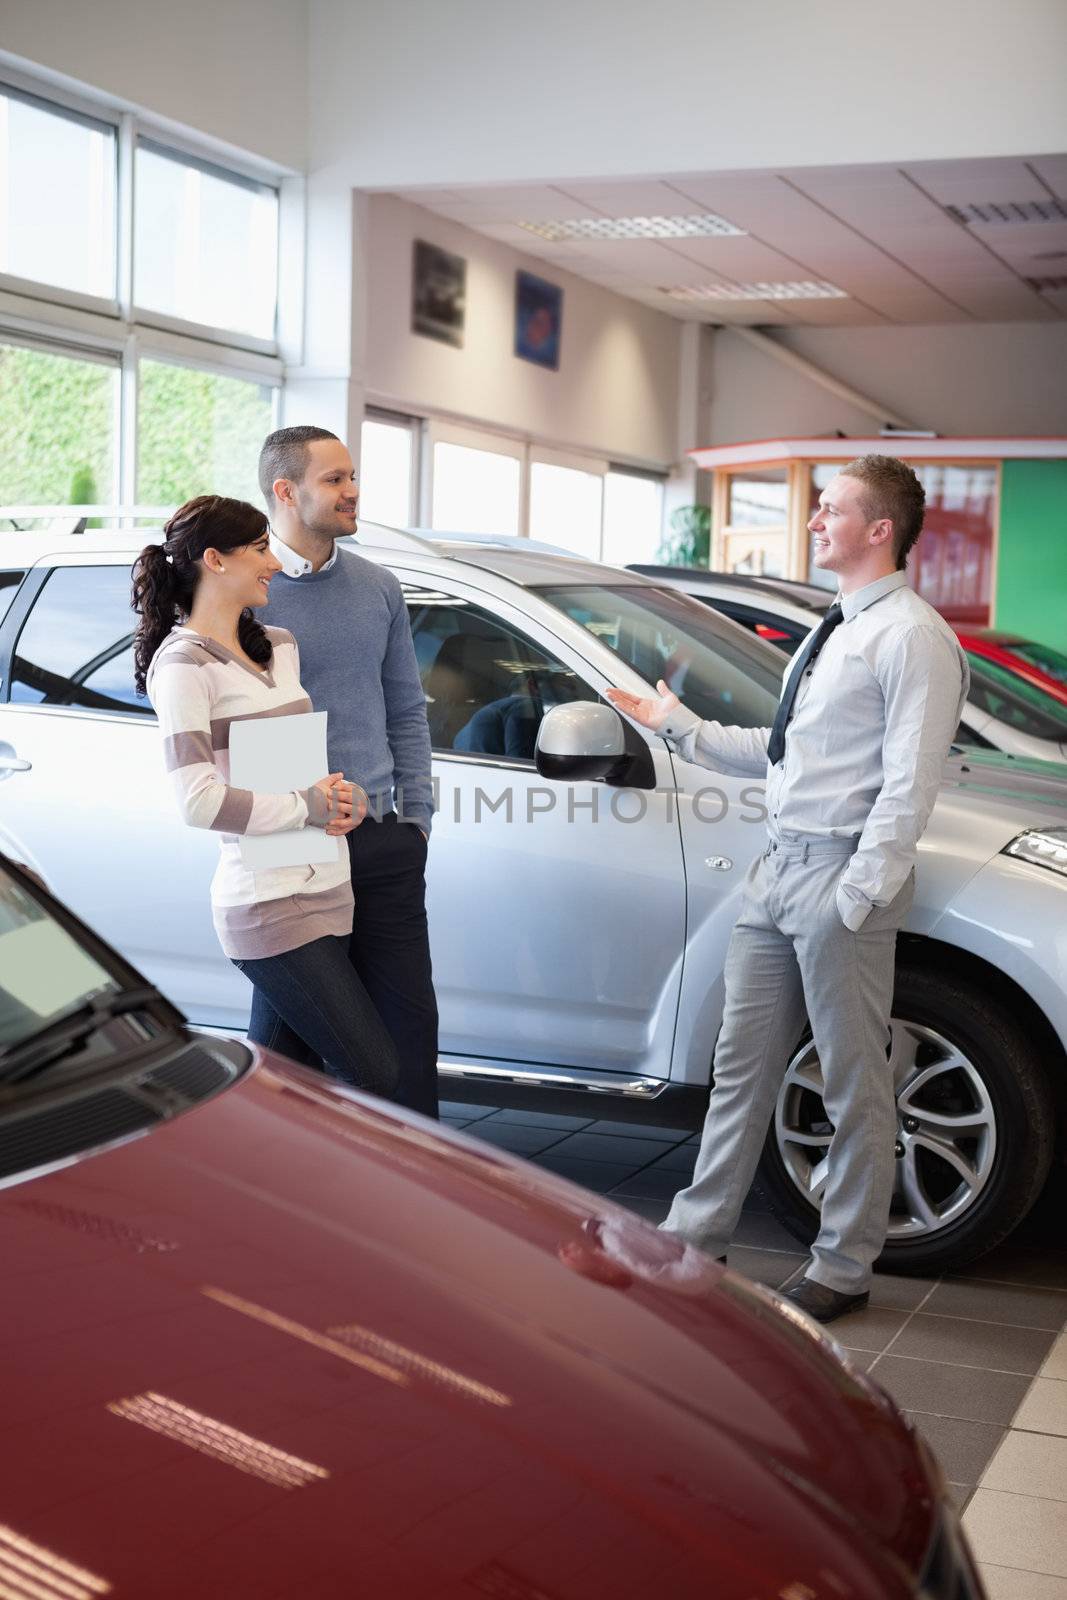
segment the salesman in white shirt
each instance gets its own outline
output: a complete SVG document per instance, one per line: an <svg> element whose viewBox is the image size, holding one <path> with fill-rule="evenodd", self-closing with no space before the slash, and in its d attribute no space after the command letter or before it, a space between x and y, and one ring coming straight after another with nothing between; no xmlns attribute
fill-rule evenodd
<svg viewBox="0 0 1067 1600"><path fill-rule="evenodd" d="M768 842L748 873L727 960L724 1018L716 1049L713 1088L692 1183L676 1196L663 1228L723 1259L756 1167L784 1069L809 1019L823 1074L826 1111L833 1125L819 1232L805 1278L786 1297L823 1323L868 1303L872 1264L885 1242L893 1182L896 1111L888 1049L896 935L912 903L916 855L968 691L968 663L950 627L908 585L903 568L922 527L925 494L912 469L894 458L869 454L846 465L828 485L810 522L815 565L838 575L838 598L789 664L773 728L745 729L699 720L661 680L655 700L609 690L617 709L666 738L684 758L718 771L767 779Z"/></svg>

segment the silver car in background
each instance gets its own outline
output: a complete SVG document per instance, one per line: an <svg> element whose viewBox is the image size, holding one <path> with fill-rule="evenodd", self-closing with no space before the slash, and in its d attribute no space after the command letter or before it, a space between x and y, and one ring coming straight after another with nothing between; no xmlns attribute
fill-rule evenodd
<svg viewBox="0 0 1067 1600"><path fill-rule="evenodd" d="M703 569L634 564L630 569L702 602L750 629L788 654L792 654L809 631L818 624L833 594L814 585L789 580L710 572ZM1067 763L1067 706L1023 683L1011 684L1006 674L970 654L971 692L957 735L960 744L1005 752L1011 756L1056 763Z"/></svg>
<svg viewBox="0 0 1067 1600"><path fill-rule="evenodd" d="M404 588L427 701L439 802L429 863L429 915L441 1016L442 1088L451 1098L596 1103L598 1116L698 1125L723 1007L723 965L745 869L764 843L763 785L689 766L655 736L621 722L602 702L609 686L647 695L665 677L700 716L761 726L772 721L785 656L713 610L643 576L528 547L520 540L440 541L363 525L360 553L391 567ZM897 1179L887 1261L925 1273L962 1264L1006 1235L1033 1204L1048 1172L1067 1085L1067 785L1015 772L1009 781L959 757L950 766L921 851L915 905L899 944L892 1047L899 1108ZM0 534L0 849L38 870L50 887L200 1024L238 1031L246 1025L249 987L218 950L207 899L216 841L181 824L166 776L151 708L133 693L129 567L151 531ZM816 1053L805 1035L787 1062L760 1179L779 1216L802 1238L813 1234L830 1137Z"/></svg>

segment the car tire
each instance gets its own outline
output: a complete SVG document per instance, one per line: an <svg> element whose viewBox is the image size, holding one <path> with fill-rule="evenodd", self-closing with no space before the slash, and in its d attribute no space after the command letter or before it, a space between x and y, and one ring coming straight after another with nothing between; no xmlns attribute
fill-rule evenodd
<svg viewBox="0 0 1067 1600"><path fill-rule="evenodd" d="M889 1237L877 1265L883 1271L926 1275L959 1269L993 1248L1015 1229L1041 1193L1053 1155L1055 1120L1052 1092L1038 1044L987 987L958 973L900 963L897 970L893 1011L894 1055L915 1045L914 1067L898 1086L898 1166ZM804 1086L805 1056L815 1058L809 1034L790 1063L760 1164L757 1186L787 1231L810 1245L817 1231L818 1209L802 1190L817 1179L812 1133L828 1140L829 1124L819 1122L821 1100ZM951 1139L978 1182L959 1175L953 1200L953 1167L926 1143L945 1142L944 1124L965 1131ZM931 1218L921 1212L932 1185L935 1197ZM928 1109L942 1124L922 1124L923 1111ZM965 1135L972 1115L979 1130L973 1140Z"/></svg>

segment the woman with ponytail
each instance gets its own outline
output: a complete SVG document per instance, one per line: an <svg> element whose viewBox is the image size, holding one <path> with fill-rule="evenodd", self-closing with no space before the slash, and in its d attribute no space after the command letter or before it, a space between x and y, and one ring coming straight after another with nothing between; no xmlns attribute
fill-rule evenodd
<svg viewBox="0 0 1067 1600"><path fill-rule="evenodd" d="M398 1065L394 1046L347 956L354 912L348 850L340 850L335 863L250 870L241 859L240 838L314 826L339 837L359 825L367 811L365 791L334 772L307 789L274 795L235 788L229 782L229 728L234 721L307 712L313 707L300 685L297 645L288 630L262 626L252 614L268 600L270 581L281 565L269 550L267 518L247 502L202 495L182 506L164 526L164 543L147 545L133 567L133 605L141 620L134 641L137 692L147 693L159 718L166 762L185 823L218 832L221 855L211 888L214 923L224 952L254 985L250 1039L270 1049L284 1023L322 1060L328 1073L356 1087L389 1097L396 1088Z"/></svg>

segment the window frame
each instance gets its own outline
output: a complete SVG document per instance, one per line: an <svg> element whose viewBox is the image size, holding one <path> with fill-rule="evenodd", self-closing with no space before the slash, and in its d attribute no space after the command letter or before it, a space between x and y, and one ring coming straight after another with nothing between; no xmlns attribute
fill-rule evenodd
<svg viewBox="0 0 1067 1600"><path fill-rule="evenodd" d="M29 568L0 627L0 710L8 709L18 714L26 714L126 721L138 725L154 726L158 721L150 702L146 700L144 711L74 705L47 705L36 702L11 699L11 671L22 634L53 574L78 567L132 569L133 556L109 559L102 552L77 552L59 561L45 561Z"/></svg>
<svg viewBox="0 0 1067 1600"><path fill-rule="evenodd" d="M269 386L274 390L273 417L277 427L287 365L299 360L302 328L303 271L286 268L286 255L302 259L305 224L305 182L303 176L273 164L220 153L209 143L180 135L154 119L126 109L103 94L98 99L74 93L0 61L0 90L60 115L116 131L116 295L112 298L96 297L0 273L0 341L40 347L55 355L115 361L120 371L115 447L115 502L124 506L136 504L139 363L144 356ZM242 183L277 189L279 205L275 336L271 341L140 311L133 305L134 164L138 139L143 140L214 173Z"/></svg>
<svg viewBox="0 0 1067 1600"><path fill-rule="evenodd" d="M115 136L115 230L112 242L115 264L114 295L96 296L0 271L0 292L31 301L62 305L77 311L86 311L117 318L121 312L122 256L123 243L122 220L122 115L88 99L37 81L4 65L0 65L0 92L44 111L95 129L111 129Z"/></svg>
<svg viewBox="0 0 1067 1600"><path fill-rule="evenodd" d="M422 588L443 596L450 607L461 605L481 614L502 631L514 635L532 650L554 662L562 669L579 678L591 698L588 703L601 703L603 696L589 681L588 670L584 665L569 664L555 647L534 637L527 618L517 621L502 613L493 596L465 594L450 581L438 582L428 575L420 581L415 573L405 573L395 569L402 588L405 608L411 620L411 594ZM530 773L536 771L535 759L438 746L431 743L432 759L502 768Z"/></svg>
<svg viewBox="0 0 1067 1600"><path fill-rule="evenodd" d="M224 165L199 151L188 142L171 136L161 137L144 127L134 125L130 161L128 208L130 288L128 297L130 320L141 327L187 335L235 349L266 355L277 355L279 347L282 221L282 190L280 182L266 182L262 176L254 176L245 164ZM136 211L134 192L137 154L142 149L253 192L271 191L277 196L278 212L275 252L275 302L273 332L269 337L260 337L174 316L139 305L136 299L136 262L134 242Z"/></svg>
<svg viewBox="0 0 1067 1600"><path fill-rule="evenodd" d="M404 588L431 589L453 601L460 601L484 611L502 627L520 634L537 648L577 675L599 702L604 700L604 688L616 686L617 679L593 661L578 647L562 613L538 600L530 610L518 607L510 597L496 593L495 588L478 583L476 569L468 569L463 573L419 566L412 558L398 554L387 566ZM535 762L463 751L435 749L431 752L433 761L459 762L468 765L490 764L496 767L507 767L528 774L536 770Z"/></svg>
<svg viewBox="0 0 1067 1600"><path fill-rule="evenodd" d="M423 459L426 443L426 430L423 418L407 413L399 412L367 403L361 423L360 456L358 471L359 482L362 477L362 423L373 422L407 431L411 441L408 493L408 512L402 528L411 528L419 525L420 488L423 471Z"/></svg>

